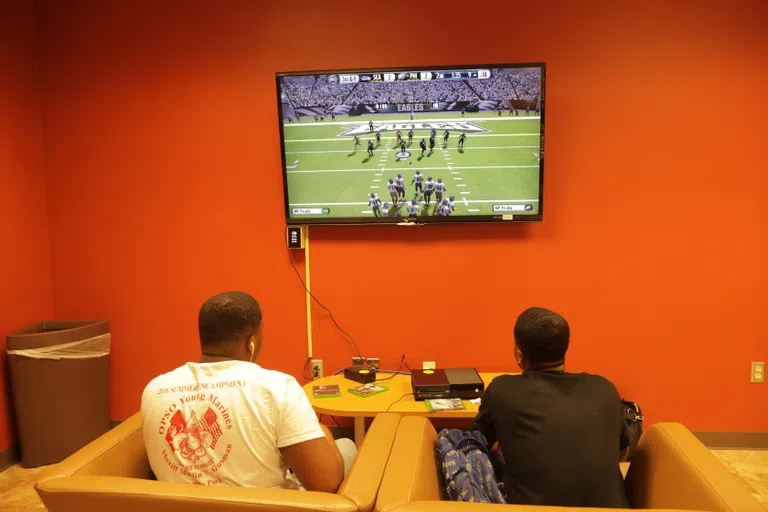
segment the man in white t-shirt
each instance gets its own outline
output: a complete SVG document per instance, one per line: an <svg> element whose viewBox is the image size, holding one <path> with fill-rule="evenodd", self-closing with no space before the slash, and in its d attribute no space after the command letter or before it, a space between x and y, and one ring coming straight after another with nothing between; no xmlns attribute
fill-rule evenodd
<svg viewBox="0 0 768 512"><path fill-rule="evenodd" d="M150 464L158 480L209 485L259 487L298 488L298 483L288 470L289 466L306 490L336 493L356 453L354 445L348 438L334 441L329 432L321 427L305 393L293 377L276 371L264 369L253 363L261 348L263 324L259 303L244 292L228 292L212 297L203 304L199 313L199 332L202 351L201 363L188 363L151 381L144 391L141 405L143 436Z"/></svg>

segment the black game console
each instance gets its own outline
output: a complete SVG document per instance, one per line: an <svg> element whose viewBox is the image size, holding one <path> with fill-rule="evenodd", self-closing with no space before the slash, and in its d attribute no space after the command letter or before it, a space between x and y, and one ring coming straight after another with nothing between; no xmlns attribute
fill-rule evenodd
<svg viewBox="0 0 768 512"><path fill-rule="evenodd" d="M450 369L416 370L411 371L412 388L415 400L420 401L431 399L457 398L466 399L480 398L484 390L484 384L475 368L452 368Z"/></svg>
<svg viewBox="0 0 768 512"><path fill-rule="evenodd" d="M484 383L479 374L475 368L450 368L445 370L450 386L451 398L472 399L481 397L484 391Z"/></svg>
<svg viewBox="0 0 768 512"><path fill-rule="evenodd" d="M431 370L412 370L411 375L412 387L415 401L422 401L428 399L433 399L450 398L450 385L444 370L440 369Z"/></svg>

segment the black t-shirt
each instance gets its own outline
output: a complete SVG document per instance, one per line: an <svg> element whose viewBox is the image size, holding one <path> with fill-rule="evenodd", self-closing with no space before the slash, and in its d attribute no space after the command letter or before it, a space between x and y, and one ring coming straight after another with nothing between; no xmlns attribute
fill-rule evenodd
<svg viewBox="0 0 768 512"><path fill-rule="evenodd" d="M482 432L491 444L498 442L505 461L503 479L509 504L624 508L629 506L619 466L619 453L627 444L624 438L620 396L612 383L601 376L547 371L526 371L520 375L502 375L493 380L484 393L478 415L473 422L473 428Z"/></svg>

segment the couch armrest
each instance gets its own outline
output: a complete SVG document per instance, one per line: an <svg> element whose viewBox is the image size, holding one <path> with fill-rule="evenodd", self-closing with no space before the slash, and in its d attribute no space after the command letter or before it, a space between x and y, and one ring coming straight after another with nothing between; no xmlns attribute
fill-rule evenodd
<svg viewBox="0 0 768 512"><path fill-rule="evenodd" d="M420 416L406 416L401 419L380 488L375 510L379 512L388 512L397 506L416 501L438 501L443 499L443 494L435 451L437 439L437 433L428 419Z"/></svg>
<svg viewBox="0 0 768 512"><path fill-rule="evenodd" d="M152 474L146 453L143 438L140 413L137 413L116 427L90 443L63 461L44 471L39 480L44 480L61 477L94 475L103 476L116 476L145 479L152 478Z"/></svg>
<svg viewBox="0 0 768 512"><path fill-rule="evenodd" d="M328 512L355 512L357 508L354 503L336 494L280 489L263 489L224 487L213 487L117 477L91 476L78 476L66 478L51 479L37 483L36 488L43 502L50 512L137 512L205 512L238 511L261 512L315 511Z"/></svg>
<svg viewBox="0 0 768 512"><path fill-rule="evenodd" d="M708 510L714 512L764 512L762 506L736 477L729 472L718 459L685 427L678 423L660 423L652 426L642 434L628 471L626 481L629 498L635 508L675 508Z"/></svg>
<svg viewBox="0 0 768 512"><path fill-rule="evenodd" d="M354 502L361 512L369 512L373 509L390 455L401 418L400 414L390 413L384 413L376 416L369 429L354 461L339 490L338 494Z"/></svg>

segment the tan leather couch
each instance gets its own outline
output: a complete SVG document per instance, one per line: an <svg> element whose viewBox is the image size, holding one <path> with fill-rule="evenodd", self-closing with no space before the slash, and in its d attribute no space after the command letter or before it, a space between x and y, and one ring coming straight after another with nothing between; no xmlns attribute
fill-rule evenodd
<svg viewBox="0 0 768 512"><path fill-rule="evenodd" d="M187 512L246 511L273 512L309 510L326 511L368 512L372 511L400 420L399 414L379 414L373 422L353 464L337 494L279 489L227 488L160 482L153 480L143 441L140 413L135 415L46 472L35 485L37 492L50 512Z"/></svg>
<svg viewBox="0 0 768 512"><path fill-rule="evenodd" d="M626 477L627 491L634 508L695 510L713 512L765 512L761 505L745 488L744 483L730 473L693 434L682 425L675 423L661 423L652 426L643 434ZM581 510L607 511L607 509L587 509L552 507L530 507L506 505L485 505L445 502L435 455L436 431L425 417L408 416L401 420L380 489L375 510L379 512L406 512L453 511L458 512L476 508L481 511L499 508L508 511L552 511L569 512Z"/></svg>
<svg viewBox="0 0 768 512"><path fill-rule="evenodd" d="M451 502L414 502L409 504L398 506L392 512L501 512L625 512L629 509L619 509L568 507L555 507L508 505L474 504ZM677 509L656 509L656 512L693 512L689 510L684 511ZM695 512L706 512L704 511L692 511Z"/></svg>

